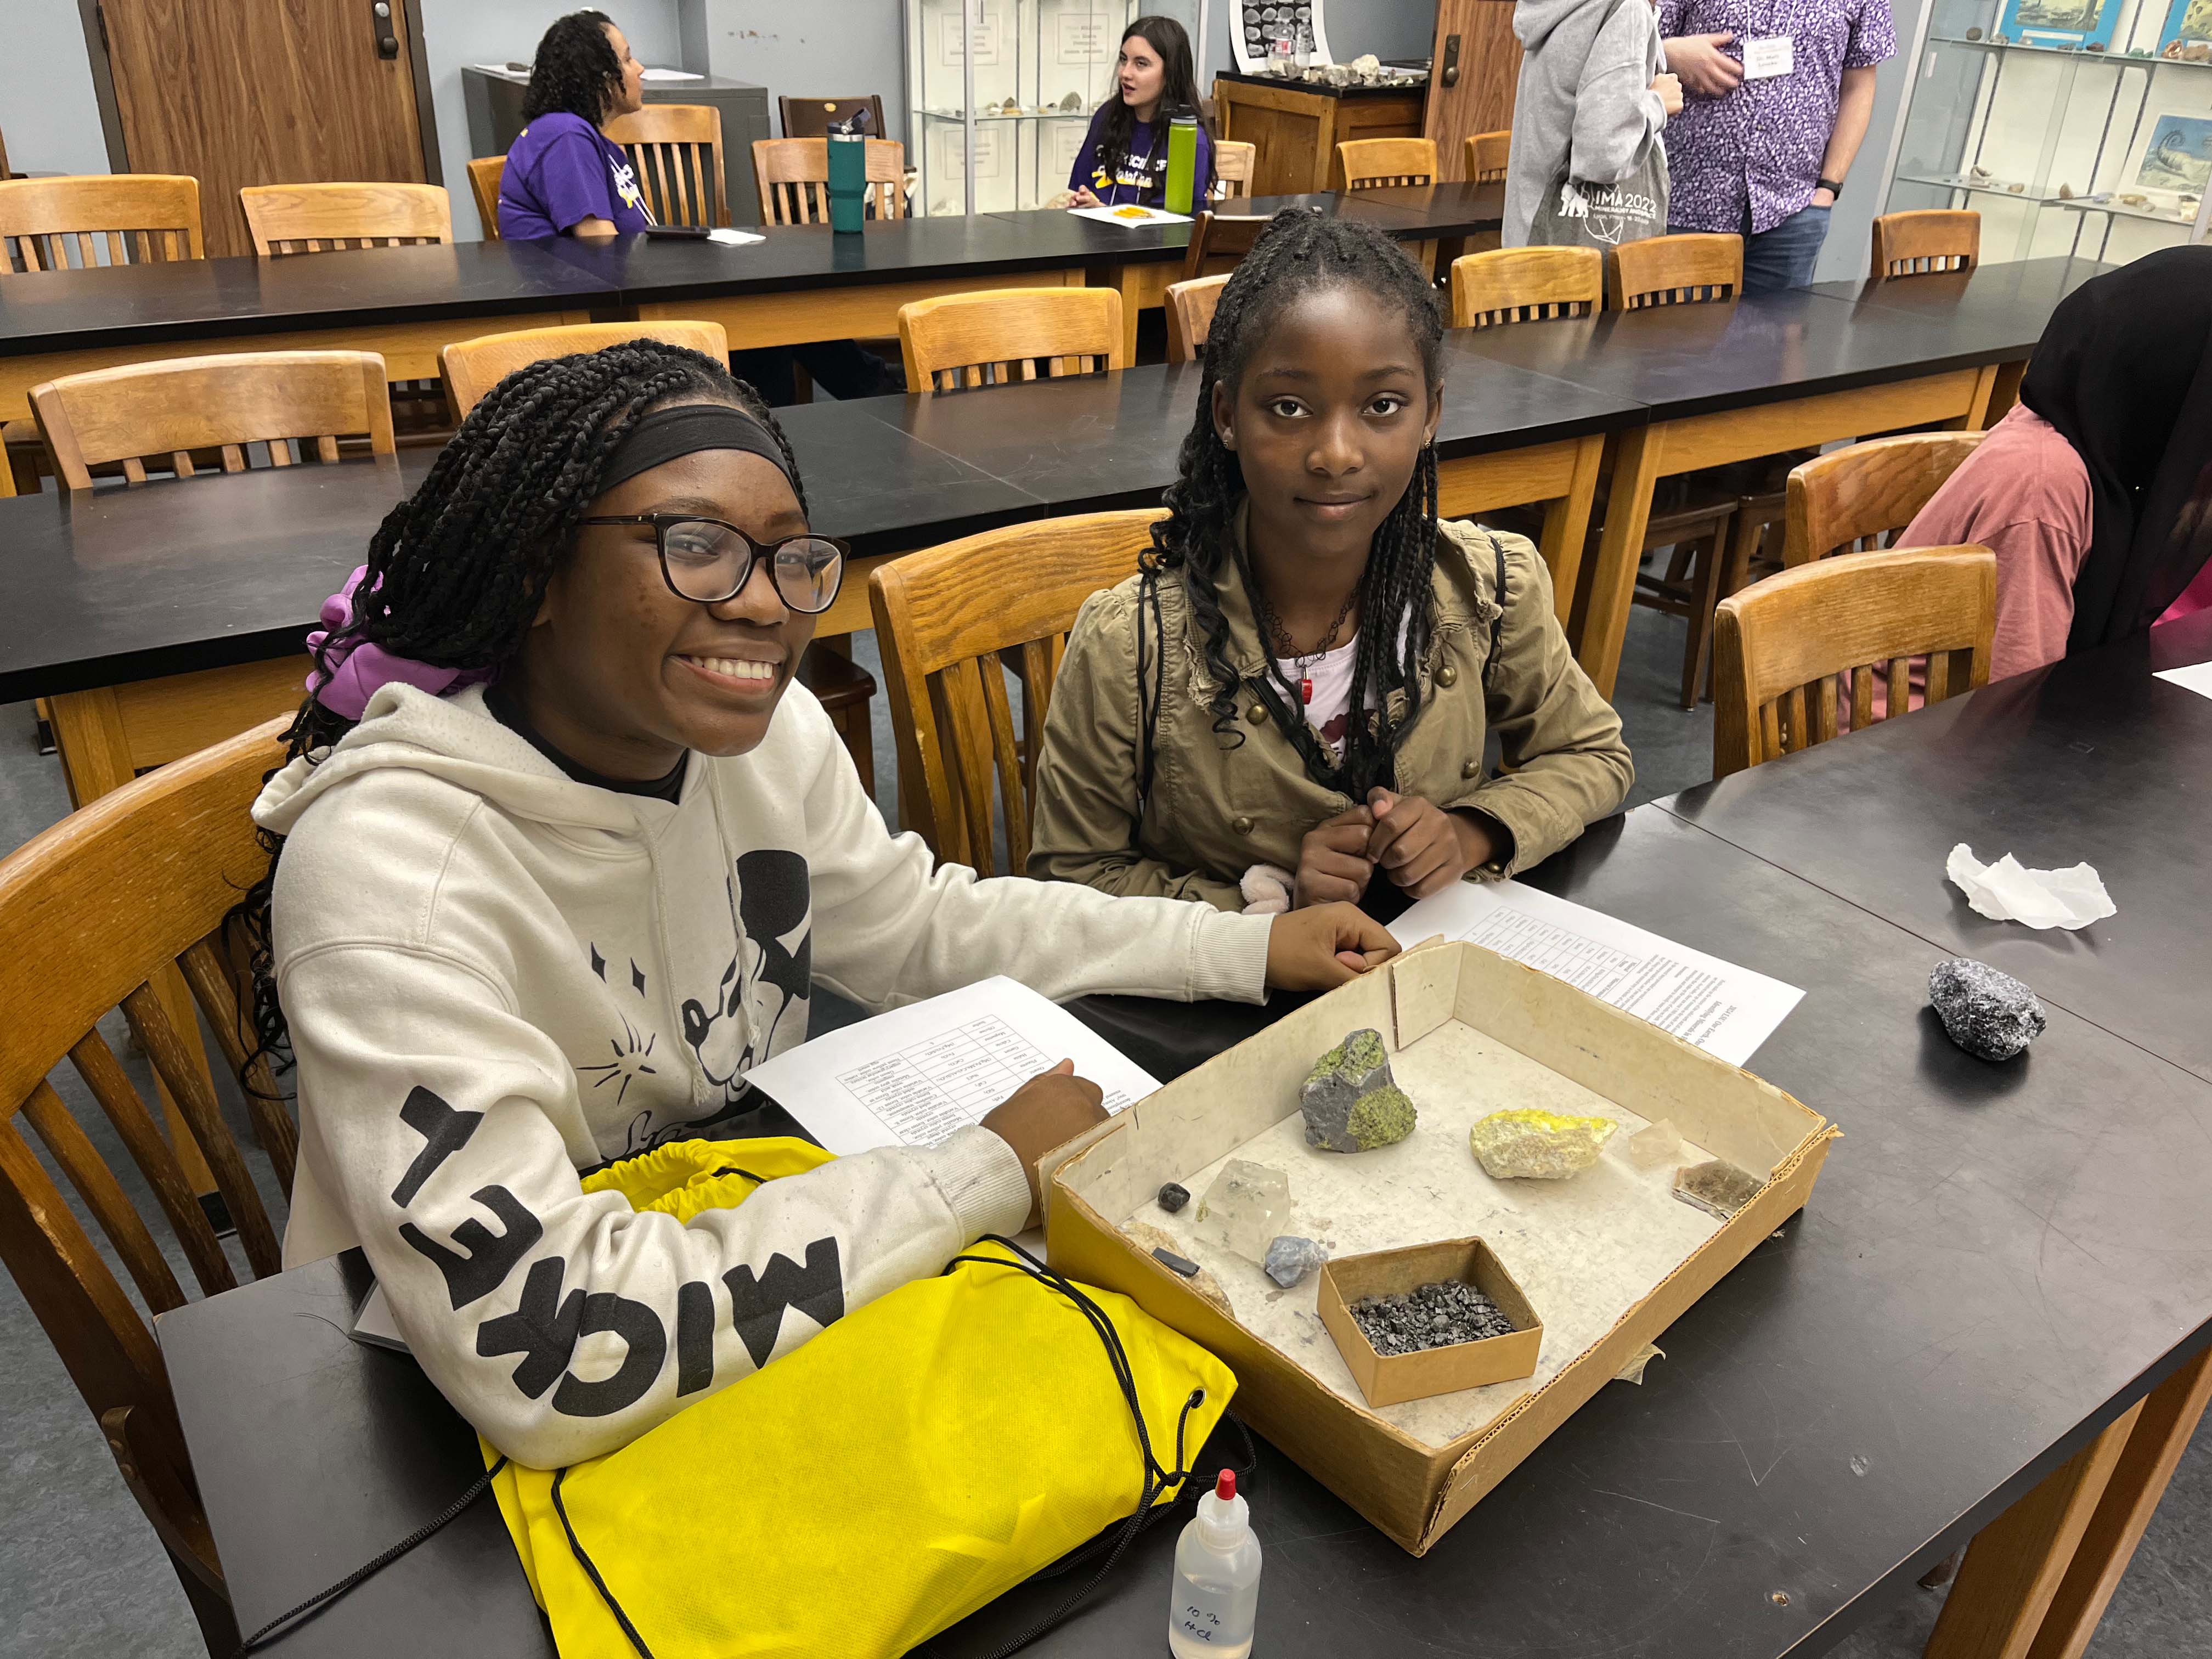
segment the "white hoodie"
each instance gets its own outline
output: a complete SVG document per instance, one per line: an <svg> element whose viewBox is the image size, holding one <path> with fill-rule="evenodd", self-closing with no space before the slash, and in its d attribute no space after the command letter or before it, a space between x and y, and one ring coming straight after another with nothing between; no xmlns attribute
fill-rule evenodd
<svg viewBox="0 0 2212 1659"><path fill-rule="evenodd" d="M302 1149L285 1245L288 1263L362 1245L416 1355L447 1396L501 1452L552 1468L611 1450L885 1291L932 1272L985 1231L1018 1231L1029 1205L1020 1161L994 1133L969 1127L934 1148L873 1152L769 1184L744 1205L682 1223L580 1188L579 1170L703 1131L746 1109L744 1073L805 1037L812 981L877 1010L1004 972L1056 999L1102 991L1256 1000L1262 994L1268 919L933 866L916 836L890 836L824 713L804 688L788 690L761 747L737 759L690 757L679 805L580 785L489 714L477 689L443 700L392 684L318 766L297 761L271 779L254 809L258 823L287 836L273 896L276 969L298 1060Z"/></svg>

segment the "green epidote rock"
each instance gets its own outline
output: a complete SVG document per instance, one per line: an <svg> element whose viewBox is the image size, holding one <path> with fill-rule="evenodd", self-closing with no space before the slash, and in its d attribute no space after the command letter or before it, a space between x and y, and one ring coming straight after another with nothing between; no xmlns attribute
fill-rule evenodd
<svg viewBox="0 0 2212 1659"><path fill-rule="evenodd" d="M1395 1085L1382 1037L1372 1029L1355 1030L1317 1060L1302 1086L1301 1103L1308 1145L1346 1153L1371 1150L1402 1140L1413 1132L1419 1115L1412 1100Z"/></svg>

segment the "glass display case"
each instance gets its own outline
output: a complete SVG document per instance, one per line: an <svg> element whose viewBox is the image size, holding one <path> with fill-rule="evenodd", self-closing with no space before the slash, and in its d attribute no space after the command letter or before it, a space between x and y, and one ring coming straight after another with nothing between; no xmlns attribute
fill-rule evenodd
<svg viewBox="0 0 2212 1659"><path fill-rule="evenodd" d="M2070 253L2124 263L2160 247L2205 240L2212 169L2212 0L1930 0L1913 60L1916 74L1885 210L1971 206L1983 213L1982 258L1990 261Z"/></svg>
<svg viewBox="0 0 2212 1659"><path fill-rule="evenodd" d="M1139 4L1137 0L906 0L906 35L912 165L918 172L913 210L934 215L1009 211L1036 208L1065 188L1095 110L1114 94L1121 32L1139 15L1165 15L1180 21L1195 42L1199 34L1196 0ZM972 66L963 46L972 46Z"/></svg>

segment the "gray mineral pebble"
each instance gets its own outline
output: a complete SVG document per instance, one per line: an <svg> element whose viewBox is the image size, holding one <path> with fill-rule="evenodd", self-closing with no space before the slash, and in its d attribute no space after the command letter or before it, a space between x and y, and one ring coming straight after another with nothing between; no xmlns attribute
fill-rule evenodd
<svg viewBox="0 0 2212 1659"><path fill-rule="evenodd" d="M1298 1236L1281 1235L1272 1240L1266 1255L1263 1269L1276 1284L1286 1289L1294 1286L1328 1260L1328 1251L1316 1241Z"/></svg>
<svg viewBox="0 0 2212 1659"><path fill-rule="evenodd" d="M1164 1184L1158 1194L1158 1201L1160 1207L1170 1213L1180 1212L1188 1204L1191 1196L1188 1190L1180 1184L1172 1182Z"/></svg>
<svg viewBox="0 0 2212 1659"><path fill-rule="evenodd" d="M1982 962L1956 957L1937 964L1929 979L1929 999L1953 1041L1966 1052L1989 1061L2003 1061L2023 1052L2048 1024L2042 1005L2027 984Z"/></svg>
<svg viewBox="0 0 2212 1659"><path fill-rule="evenodd" d="M1194 1277L1200 1271L1199 1264L1163 1248L1155 1248L1152 1253L1157 1259L1171 1270L1185 1277Z"/></svg>
<svg viewBox="0 0 2212 1659"><path fill-rule="evenodd" d="M1377 1354L1388 1357L1511 1334L1516 1328L1486 1295L1460 1280L1443 1280L1424 1285L1409 1292L1363 1298L1350 1304L1348 1311Z"/></svg>

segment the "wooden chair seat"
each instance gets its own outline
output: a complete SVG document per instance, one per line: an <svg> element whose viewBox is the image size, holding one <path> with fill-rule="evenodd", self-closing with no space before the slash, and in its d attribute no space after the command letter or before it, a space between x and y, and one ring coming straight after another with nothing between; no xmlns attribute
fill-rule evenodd
<svg viewBox="0 0 2212 1659"><path fill-rule="evenodd" d="M1406 137L1344 141L1337 145L1338 165L1344 181L1342 188L1350 191L1396 186L1434 184L1439 173L1437 148L1432 139Z"/></svg>
<svg viewBox="0 0 2212 1659"><path fill-rule="evenodd" d="M911 392L940 392L1021 380L1046 377L1125 368L1121 295L1109 288L1002 289L907 302L899 311L899 330L907 385Z"/></svg>
<svg viewBox="0 0 2212 1659"><path fill-rule="evenodd" d="M478 214L483 240L501 240L499 226L498 202L507 160L504 155L469 160L467 168L472 198Z"/></svg>
<svg viewBox="0 0 2212 1659"><path fill-rule="evenodd" d="M1840 680L1849 685L1850 731L1863 731L1877 720L1874 683L1879 669L1886 686L1886 717L1895 718L1909 707L1911 661L1926 658L1924 700L1930 704L1987 683L1996 614L1996 559L1985 547L1948 547L1876 552L1793 567L1720 602L1716 617L1714 773L1718 778L1835 737L1842 716Z"/></svg>
<svg viewBox="0 0 2212 1659"><path fill-rule="evenodd" d="M239 959L222 926L241 891L268 868L248 812L265 773L283 761L282 718L106 795L0 860L0 938L39 946L0 953L0 997L9 1013L0 1042L0 1256L106 1437L125 1480L168 1552L212 1653L233 1652L239 1640L149 1317L183 1305L188 1297L154 1231L164 1227L202 1294L233 1289L239 1279L153 1109L98 1027L118 1006L147 1060L181 1108L182 1132L211 1171L252 1277L279 1270L280 1244L248 1161L196 1059L198 1037L176 1018L163 993L173 982L214 1031L231 1067L251 1073L248 1118L279 1189L290 1193L297 1135L264 1066L246 1067L252 1036L240 1013ZM80 1116L96 1103L151 1193L143 1214L84 1128ZM22 1132L29 1126L74 1196L66 1196ZM143 1314L94 1240L96 1231L137 1293Z"/></svg>
<svg viewBox="0 0 2212 1659"><path fill-rule="evenodd" d="M755 140L752 147L756 179L765 223L775 225L830 222L828 181L828 139L819 137ZM904 217L906 167L904 145L896 141L870 137L864 142L867 188L865 205L879 219Z"/></svg>
<svg viewBox="0 0 2212 1659"><path fill-rule="evenodd" d="M1035 771L1053 687L1072 623L1085 599L1132 575L1161 511L1148 509L1054 518L989 532L879 565L871 576L871 603L887 677L898 750L904 823L919 832L940 860L966 865L985 877L996 873L995 830L1003 824L1010 874L1026 868ZM1007 684L1011 674L1022 686L1022 738L1016 739Z"/></svg>
<svg viewBox="0 0 2212 1659"><path fill-rule="evenodd" d="M813 695L829 715L854 761L865 790L872 797L876 783L872 747L872 702L878 688L872 677L860 664L818 642L811 645L802 656L795 676Z"/></svg>
<svg viewBox="0 0 2212 1659"><path fill-rule="evenodd" d="M714 228L730 225L724 169L720 112L716 106L648 103L637 111L615 118L604 128L608 137L624 149L656 222Z"/></svg>

